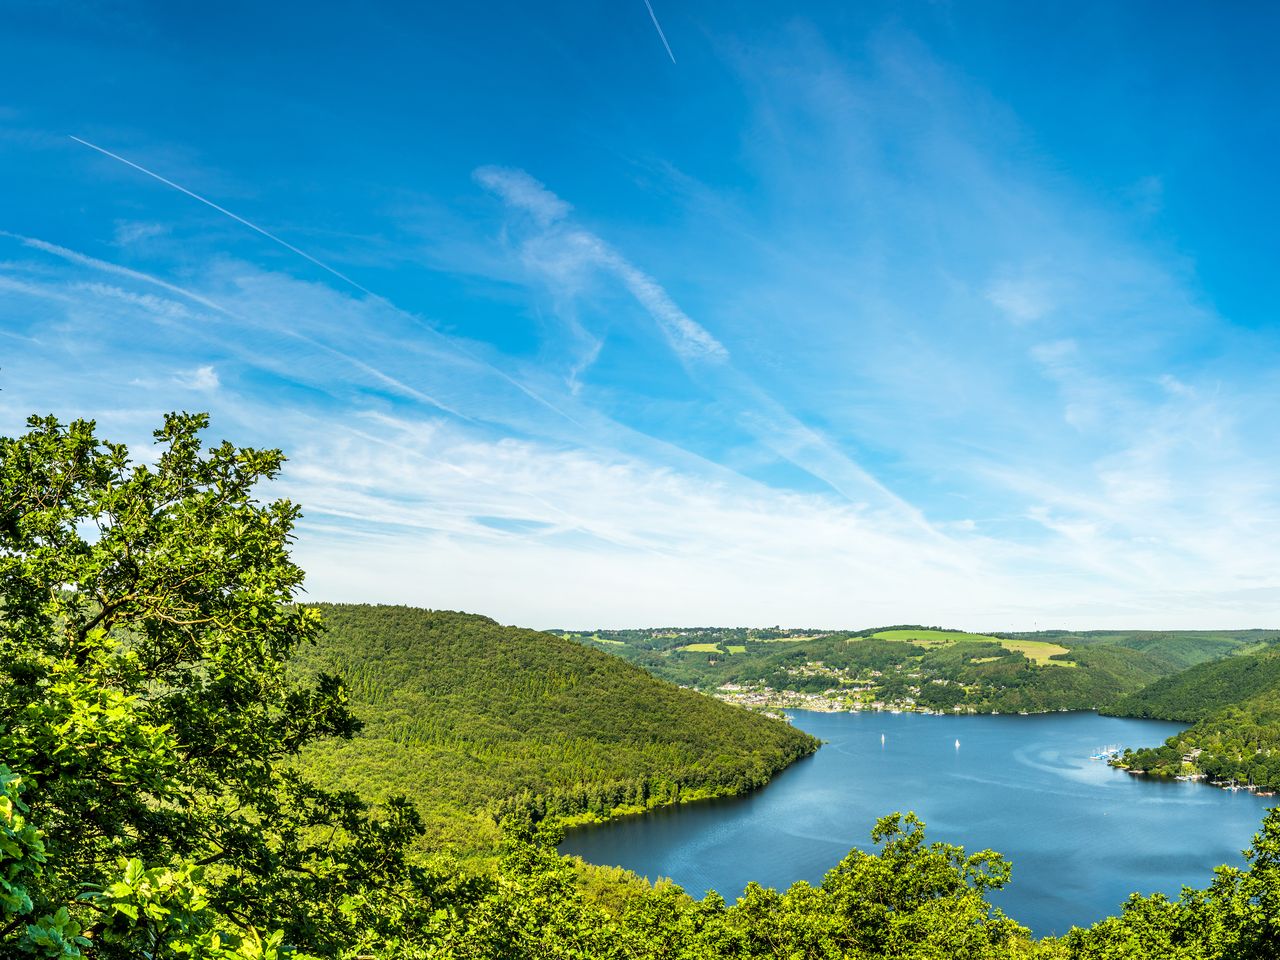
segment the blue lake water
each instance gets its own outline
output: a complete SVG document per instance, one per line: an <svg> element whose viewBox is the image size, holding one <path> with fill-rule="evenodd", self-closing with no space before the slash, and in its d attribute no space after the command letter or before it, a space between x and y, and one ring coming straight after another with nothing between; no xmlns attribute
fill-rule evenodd
<svg viewBox="0 0 1280 960"><path fill-rule="evenodd" d="M1089 756L1105 745L1154 746L1182 728L1182 724L1104 717L1090 713L1007 716L942 717L911 714L798 712L794 724L827 742L813 757L800 761L750 796L686 805L572 832L559 849L595 863L624 866L650 878L669 877L696 896L714 888L732 902L750 880L783 889L799 879L815 883L853 847L872 850L869 833L877 816L914 810L926 823L928 839L963 845L971 853L987 847L1001 851L1013 864L1013 882L991 900L1039 936L1059 933L1115 913L1130 892L1178 894L1181 885L1205 886L1218 864L1244 865L1242 853L1259 827L1268 805L1280 800L1221 790L1199 783L1157 781L1113 769Z"/></svg>

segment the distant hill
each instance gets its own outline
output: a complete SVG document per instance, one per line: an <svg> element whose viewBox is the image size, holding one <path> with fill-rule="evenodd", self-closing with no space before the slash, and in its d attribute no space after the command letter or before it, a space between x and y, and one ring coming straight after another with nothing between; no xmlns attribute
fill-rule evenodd
<svg viewBox="0 0 1280 960"><path fill-rule="evenodd" d="M1056 630L1008 634L1004 636L1054 642L1074 649L1087 646L1121 648L1148 653L1181 669L1205 662L1256 649L1280 637L1280 631L1257 629L1244 630L1174 631L1066 631Z"/></svg>
<svg viewBox="0 0 1280 960"><path fill-rule="evenodd" d="M1077 640L1078 634L976 634L933 627L900 625L856 632L767 628L666 628L574 632L565 635L636 664L663 678L732 700L759 705L824 709L881 707L952 712L1032 712L1095 709L1108 706L1164 676L1177 672L1198 650L1173 658L1161 647L1125 646L1123 634Z"/></svg>
<svg viewBox="0 0 1280 960"><path fill-rule="evenodd" d="M464 856L487 854L497 837L492 815L509 798L533 800L552 815L603 814L688 799L740 792L761 785L785 766L816 749L817 741L787 724L679 688L617 658L562 637L501 625L484 616L392 606L320 605L329 633L296 660L301 672L332 672L346 681L354 711L366 727L353 741L325 743L309 750L302 761L310 772L375 799L402 792L418 803L436 842Z"/></svg>
<svg viewBox="0 0 1280 960"><path fill-rule="evenodd" d="M1268 690L1280 689L1280 647L1269 645L1261 651L1233 656L1193 666L1183 671L1156 681L1143 689L1118 701L1108 712L1128 716L1189 721L1199 721L1225 708L1242 702Z"/></svg>
<svg viewBox="0 0 1280 960"><path fill-rule="evenodd" d="M1124 766L1160 776L1175 776L1199 773L1215 780L1251 783L1272 790L1280 789L1280 647L1273 643L1258 651L1201 664L1156 682L1117 703L1112 712L1133 716L1195 721L1192 727L1172 737L1159 747L1126 752L1120 761Z"/></svg>

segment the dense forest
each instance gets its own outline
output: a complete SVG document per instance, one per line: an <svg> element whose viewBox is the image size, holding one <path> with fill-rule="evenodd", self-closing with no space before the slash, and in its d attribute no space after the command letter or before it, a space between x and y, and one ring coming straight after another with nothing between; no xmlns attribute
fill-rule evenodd
<svg viewBox="0 0 1280 960"><path fill-rule="evenodd" d="M1280 689L1280 646L1273 640L1258 651L1204 663L1160 680L1114 704L1111 711L1118 715L1193 722L1201 720L1232 705L1270 690Z"/></svg>
<svg viewBox="0 0 1280 960"><path fill-rule="evenodd" d="M1200 665L1156 683L1117 704L1116 711L1128 715L1194 721L1194 725L1155 748L1125 752L1116 763L1126 768L1160 776L1202 776L1219 783L1254 785L1272 791L1280 790L1280 646L1270 642L1262 650Z"/></svg>
<svg viewBox="0 0 1280 960"><path fill-rule="evenodd" d="M302 768L311 773L340 769L343 786L362 787L374 800L401 793L412 799L429 824L429 837L463 855L488 853L497 848L497 823L504 812L524 806L557 818L642 810L655 805L740 792L762 785L778 770L817 748L817 741L784 722L742 710L664 682L627 663L558 636L504 626L482 616L390 606L319 605L328 630L316 644L299 650L293 661L305 676L331 674L343 682L353 714L364 724L359 739L315 744L303 753Z"/></svg>
<svg viewBox="0 0 1280 960"><path fill-rule="evenodd" d="M779 722L700 699L594 653L475 617L396 608L310 607L297 603L303 575L288 555L299 508L254 496L284 462L278 451L203 445L204 416L171 415L156 434L157 454L136 463L125 447L99 439L93 422L33 418L25 435L0 439L0 955L67 960L310 960L588 960L871 960L885 958L1218 960L1276 957L1280 936L1280 811L1264 820L1245 869L1220 867L1209 886L1178 898L1132 896L1114 918L1040 942L986 899L1009 880L1011 866L999 855L930 841L913 815L884 816L871 830L874 852L852 851L816 886L801 882L782 892L751 884L732 905L715 893L696 901L671 884L589 873L556 853L556 818L540 816L557 797L608 810L610 784L682 786L681 775L715 774L693 787L736 788L812 744ZM469 870L430 854L439 842L411 801L387 792L416 779L443 781L423 795L461 812L478 802L501 817L499 855L491 870ZM510 803L494 805L488 763L505 772ZM622 700L574 712L603 683ZM477 762L459 782L452 767L468 755ZM533 761L517 763L515 742L529 744ZM477 727L469 740L451 725L461 718ZM611 745L604 754L586 745L593 737ZM484 682L465 679L473 659ZM423 766L397 768L401 756Z"/></svg>

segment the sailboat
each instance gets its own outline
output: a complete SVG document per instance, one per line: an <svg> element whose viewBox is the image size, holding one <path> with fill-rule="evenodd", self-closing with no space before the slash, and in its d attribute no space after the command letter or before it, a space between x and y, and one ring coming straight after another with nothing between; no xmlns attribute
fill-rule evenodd
<svg viewBox="0 0 1280 960"><path fill-rule="evenodd" d="M955 748L958 750L960 747L960 740L957 738L955 741Z"/></svg>

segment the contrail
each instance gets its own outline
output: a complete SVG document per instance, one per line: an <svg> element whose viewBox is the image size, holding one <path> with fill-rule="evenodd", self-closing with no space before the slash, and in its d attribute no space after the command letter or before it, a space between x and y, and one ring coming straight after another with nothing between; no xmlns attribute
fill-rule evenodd
<svg viewBox="0 0 1280 960"><path fill-rule="evenodd" d="M24 245L90 268L155 286L245 324L261 326L253 321L193 291L170 283L152 275L95 258L64 247L35 238L0 230L0 236L16 240ZM435 407L463 420L474 422L474 418L469 417L429 395L393 377L352 355L331 347L295 330L277 329L277 334L298 340L347 362L400 393ZM0 277L0 285L6 278Z"/></svg>
<svg viewBox="0 0 1280 960"><path fill-rule="evenodd" d="M334 268L261 227L183 186L113 152L74 135L68 135L72 140L126 165L186 195L227 216L313 264L444 340L450 348L490 371L536 402L577 426L583 426L579 421L517 380L481 358L423 321Z"/></svg>
<svg viewBox="0 0 1280 960"><path fill-rule="evenodd" d="M217 312L232 316L231 312L224 307L194 292L167 282L152 276L123 266L98 259L43 240L14 233L0 229L0 236L11 238L28 247L33 248L84 266L154 285L171 293L181 296Z"/></svg>
<svg viewBox="0 0 1280 960"><path fill-rule="evenodd" d="M644 0L646 6L652 21L665 48L674 65L676 60L650 2L650 0Z"/></svg>
<svg viewBox="0 0 1280 960"><path fill-rule="evenodd" d="M138 164L101 147L73 135L69 135L71 139L102 154L125 164L179 191L246 226L370 296L378 296L371 291L337 270L261 227L202 196Z"/></svg>

